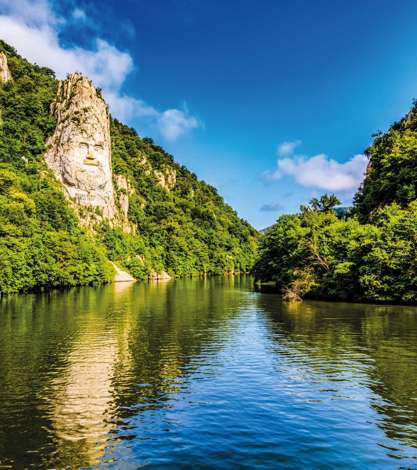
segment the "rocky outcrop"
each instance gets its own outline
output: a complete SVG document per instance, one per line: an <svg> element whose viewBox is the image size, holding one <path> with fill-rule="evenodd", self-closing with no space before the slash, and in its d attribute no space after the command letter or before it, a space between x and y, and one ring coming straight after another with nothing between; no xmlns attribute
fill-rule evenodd
<svg viewBox="0 0 417 470"><path fill-rule="evenodd" d="M129 200L130 196L134 193L134 190L130 184L126 176L122 175L118 175L114 174L114 183L116 204L118 209L118 217L116 223L124 232L131 234L136 232L135 225L130 222L128 217L129 207Z"/></svg>
<svg viewBox="0 0 417 470"><path fill-rule="evenodd" d="M79 73L70 74L67 79L59 83L56 99L52 106L52 112L57 120L57 125L54 133L48 141L48 149L45 155L46 162L56 176L61 182L69 198L77 205L88 206L94 209L99 216L112 220L116 218L116 210L112 178L110 133L108 108L104 101L90 81Z"/></svg>
<svg viewBox="0 0 417 470"><path fill-rule="evenodd" d="M164 271L162 271L158 273L154 271L149 274L148 279L152 281L167 281L171 279L171 276L167 273Z"/></svg>
<svg viewBox="0 0 417 470"><path fill-rule="evenodd" d="M5 83L10 80L11 80L12 77L8 66L7 58L4 52L0 52L0 83Z"/></svg>
<svg viewBox="0 0 417 470"><path fill-rule="evenodd" d="M118 191L118 200L122 216L126 218L128 217L129 203L129 195L132 191L126 177L122 175L115 175L115 180Z"/></svg>
<svg viewBox="0 0 417 470"><path fill-rule="evenodd" d="M163 187L164 189L168 191L172 190L175 186L176 182L176 173L175 169L174 169L167 168L162 171L155 170L154 173L159 185Z"/></svg>
<svg viewBox="0 0 417 470"><path fill-rule="evenodd" d="M135 282L136 280L135 278L131 276L128 272L121 270L118 266L113 263L112 264L115 270L115 275L113 281L114 282Z"/></svg>
<svg viewBox="0 0 417 470"><path fill-rule="evenodd" d="M142 167L144 173L147 175L153 176L158 184L167 191L171 191L175 187L176 183L177 174L174 168L167 167L157 170L153 169L151 164L146 157L143 155L139 157L139 162Z"/></svg>

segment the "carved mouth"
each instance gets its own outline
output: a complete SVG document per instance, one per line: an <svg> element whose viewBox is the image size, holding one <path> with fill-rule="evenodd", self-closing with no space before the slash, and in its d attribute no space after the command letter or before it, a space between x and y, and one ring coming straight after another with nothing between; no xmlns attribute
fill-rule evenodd
<svg viewBox="0 0 417 470"><path fill-rule="evenodd" d="M94 158L94 156L89 153L88 153L83 163L86 165L95 166L99 166L99 162Z"/></svg>
<svg viewBox="0 0 417 470"><path fill-rule="evenodd" d="M99 162L93 159L86 158L83 163L86 165L95 166L99 166Z"/></svg>

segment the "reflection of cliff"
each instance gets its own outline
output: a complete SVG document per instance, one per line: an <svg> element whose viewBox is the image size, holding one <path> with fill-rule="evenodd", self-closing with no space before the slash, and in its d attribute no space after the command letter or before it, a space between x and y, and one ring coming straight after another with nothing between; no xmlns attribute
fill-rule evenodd
<svg viewBox="0 0 417 470"><path fill-rule="evenodd" d="M35 461L37 466L70 466L75 468L99 461L110 431L114 428L113 387L112 382L115 364L123 357L125 371L129 370L128 335L134 317L127 316L124 322L115 322L112 316L118 305L122 310L133 284L123 283L110 286L104 289L85 288L63 292L54 291L46 295L19 296L4 300L0 332L0 397L12 397L19 403L34 403L29 416L14 417L13 402L9 407L0 406L0 442L3 431L17 436L14 444L13 439L7 438L8 447L0 450L0 455L15 455L20 453L23 439L27 450L36 450L40 445L47 450L47 456L37 453L31 456L31 464ZM25 456L19 456L18 462L25 461ZM33 424L28 427L28 419Z"/></svg>
<svg viewBox="0 0 417 470"><path fill-rule="evenodd" d="M220 349L227 339L229 320L238 313L244 299L240 290L232 288L238 277L225 280L226 286L212 288L223 281L217 279L180 281L149 286L142 284L117 284L98 289L86 288L62 292L55 291L44 295L15 297L4 302L0 325L0 455L7 456L8 462L35 462L38 467L78 467L98 464L117 437L115 433L122 429L131 416L152 409L165 407L180 389L187 386L188 376L198 370L200 361L196 359L208 349L210 353ZM20 414L17 419L12 410L15 403ZM1 439L6 433L16 436L5 440Z"/></svg>
<svg viewBox="0 0 417 470"><path fill-rule="evenodd" d="M81 327L68 352L65 365L57 376L50 382L48 394L51 404L50 418L55 437L59 443L58 454L61 461L68 461L68 456L72 456L74 466L97 464L104 453L109 433L114 429L117 411L114 406L114 387L113 380L119 356L123 356L123 366L126 372L130 366L127 340L132 323L130 318L114 327L108 313L113 312L114 306L125 301L131 294L132 284L116 284L103 292L102 302L98 303L99 311L87 309L83 314Z"/></svg>
<svg viewBox="0 0 417 470"><path fill-rule="evenodd" d="M116 353L116 349L110 338L102 337L99 342L92 345L88 344L89 333L85 332L85 336L78 339L77 345L69 355L67 368L62 371L62 375L58 377L50 383L53 405L51 419L56 438L60 443L59 454L63 456L72 453L76 454L82 461L94 464L98 462L104 450L108 434L112 428L112 376Z"/></svg>
<svg viewBox="0 0 417 470"><path fill-rule="evenodd" d="M264 295L259 298L259 305L268 315L273 332L279 339L279 345L283 344L298 357L302 357L305 365L318 373L331 376L342 377L344 373L351 374L383 400L373 400L373 406L382 416L381 425L388 436L402 441L408 445L416 446L417 440L417 309L412 307L398 307L322 302L309 302L292 304L280 303L275 295Z"/></svg>

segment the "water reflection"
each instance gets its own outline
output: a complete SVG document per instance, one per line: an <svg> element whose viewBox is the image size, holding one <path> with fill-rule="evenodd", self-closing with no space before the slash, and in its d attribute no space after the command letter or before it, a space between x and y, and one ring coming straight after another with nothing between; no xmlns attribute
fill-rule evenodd
<svg viewBox="0 0 417 470"><path fill-rule="evenodd" d="M116 410L114 404L115 389L113 381L114 373L118 361L122 361L124 370L128 371L132 364L128 340L134 318L130 314L125 320L116 324L110 315L98 316L94 306L92 310L88 308L83 314L83 326L72 340L70 349L67 354L66 362L59 370L59 374L50 381L46 390L42 390L42 398L46 398L49 403L48 412L51 422L51 432L59 443L57 455L58 460L76 466L83 462L92 464L98 463L104 452L108 434L116 425ZM132 295L133 283L119 283L111 287L101 299L99 311L116 313L115 305L122 309Z"/></svg>
<svg viewBox="0 0 417 470"><path fill-rule="evenodd" d="M374 393L370 396L371 406L379 413L378 423L389 438L399 441L408 446L417 447L417 311L416 307L317 302L309 302L288 304L277 302L275 296L265 295L259 297L259 306L268 316L273 338L277 342L275 350L279 350L285 345L286 353L300 361L318 374L313 377L319 380L333 382L333 390L340 396L344 395L348 398L354 383L367 387ZM394 446L391 450L395 453L398 449Z"/></svg>
<svg viewBox="0 0 417 470"><path fill-rule="evenodd" d="M417 458L417 308L317 302L285 305L277 296L253 292L251 278L230 277L147 284L117 284L103 288L89 288L44 294L11 297L0 301L0 466L50 468L93 466L176 468L298 467L331 468L339 467L396 468L398 462L405 468L412 468Z"/></svg>
<svg viewBox="0 0 417 470"><path fill-rule="evenodd" d="M239 290L233 286L243 280L231 277L219 291L207 288L219 280L195 280L153 284L120 284L98 289L90 288L36 295L18 296L2 300L0 323L0 463L39 466L69 466L74 467L97 464L102 457L111 432L120 429L124 418L136 413L165 406L169 396L186 385L185 373L199 365L189 363L217 330L217 322L224 323L239 311L240 299ZM223 326L222 335L227 336L227 325ZM126 433L123 438L133 437Z"/></svg>

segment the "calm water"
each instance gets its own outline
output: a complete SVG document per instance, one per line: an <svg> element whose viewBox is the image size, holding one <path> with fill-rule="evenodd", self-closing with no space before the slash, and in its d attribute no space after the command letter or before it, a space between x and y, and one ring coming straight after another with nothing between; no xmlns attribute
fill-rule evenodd
<svg viewBox="0 0 417 470"><path fill-rule="evenodd" d="M310 302L294 305L282 304L278 296L253 292L250 278L179 281L156 285L126 284L9 298L0 302L0 467L70 468L94 466L106 468L265 468L417 468L417 308Z"/></svg>

